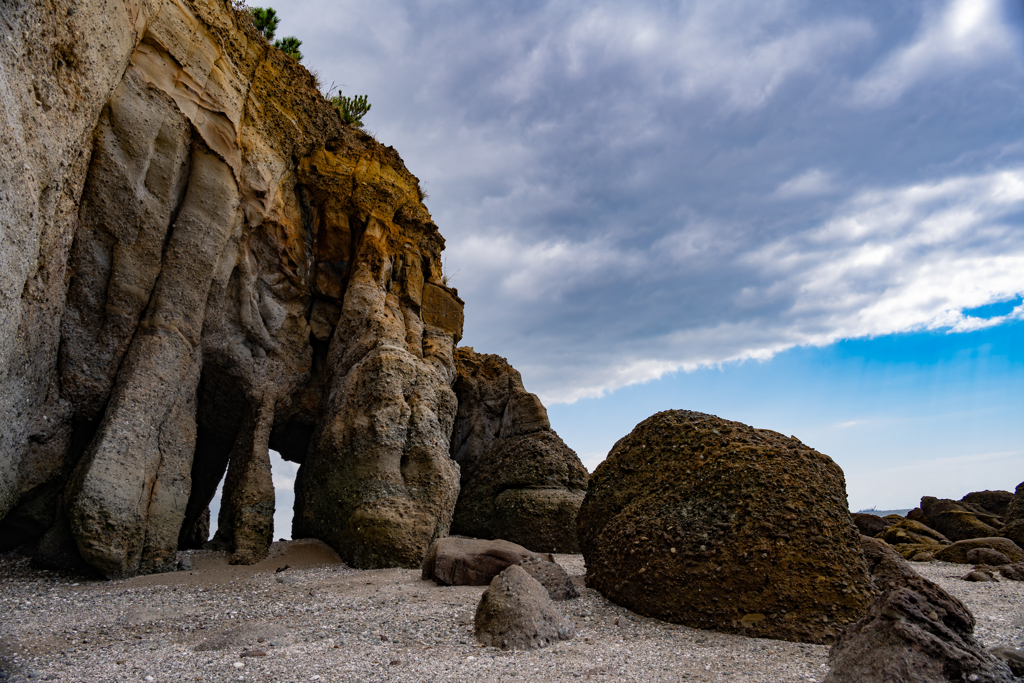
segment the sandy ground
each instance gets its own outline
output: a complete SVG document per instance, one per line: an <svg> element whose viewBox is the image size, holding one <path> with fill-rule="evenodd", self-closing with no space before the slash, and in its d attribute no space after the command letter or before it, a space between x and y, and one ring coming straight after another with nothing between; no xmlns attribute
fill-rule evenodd
<svg viewBox="0 0 1024 683"><path fill-rule="evenodd" d="M580 555L556 555L582 591L581 598L557 604L577 625L577 638L534 652L507 652L479 646L472 636L472 618L484 587L441 587L420 579L418 570L354 570L345 566L331 549L317 541L276 542L269 559L252 567L229 567L224 553L190 552L193 570L114 581L91 581L30 569L27 559L12 553L0 557L0 681L361 681L520 681L525 680L819 682L826 672L827 647L749 638L691 629L641 617L613 604L583 585L584 565ZM978 620L976 635L984 645L1024 648L1024 582L971 583L960 580L969 567L938 562L914 567L966 603Z"/></svg>

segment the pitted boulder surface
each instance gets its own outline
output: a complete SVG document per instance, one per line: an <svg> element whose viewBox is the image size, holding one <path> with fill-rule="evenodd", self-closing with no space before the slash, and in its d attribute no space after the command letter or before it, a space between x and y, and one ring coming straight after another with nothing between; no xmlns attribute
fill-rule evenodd
<svg viewBox="0 0 1024 683"><path fill-rule="evenodd" d="M831 459L790 437L696 412L675 410L654 414L619 441L594 473L577 522L581 548L588 567L587 582L611 600L644 615L699 628L805 642L827 642L835 638L840 627L862 617L873 595L860 546L860 535L848 513L843 472Z"/></svg>

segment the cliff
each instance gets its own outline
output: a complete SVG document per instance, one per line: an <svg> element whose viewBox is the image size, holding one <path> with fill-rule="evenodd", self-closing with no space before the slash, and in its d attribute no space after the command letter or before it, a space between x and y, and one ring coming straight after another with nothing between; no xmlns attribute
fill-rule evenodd
<svg viewBox="0 0 1024 683"><path fill-rule="evenodd" d="M24 2L5 5L0 80L4 138L0 302L0 402L0 508L5 546L45 533L40 560L58 564L80 558L109 577L172 567L179 538L189 539L228 468L218 538L241 563L261 558L270 540L274 503L267 448L304 464L297 493L297 522L303 533L331 537L321 515L325 488L356 473L368 485L348 498L345 513L376 529L371 563L408 562L436 536L446 534L458 489L458 470L447 454L455 408L453 349L461 333L462 303L441 281L442 238L420 199L419 185L394 150L343 124L306 70L262 39L244 16L219 0ZM333 534L333 544L360 562L351 539Z"/></svg>

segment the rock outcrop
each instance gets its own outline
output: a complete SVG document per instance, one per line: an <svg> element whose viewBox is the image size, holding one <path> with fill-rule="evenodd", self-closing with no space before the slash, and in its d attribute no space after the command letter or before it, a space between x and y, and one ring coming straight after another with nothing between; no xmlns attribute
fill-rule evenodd
<svg viewBox="0 0 1024 683"><path fill-rule="evenodd" d="M477 640L486 646L493 646L505 650L526 650L542 648L562 640L571 640L575 634L574 624L562 616L554 605L545 588L520 566L514 564L494 578L482 596L474 618L474 629Z"/></svg>
<svg viewBox="0 0 1024 683"><path fill-rule="evenodd" d="M274 499L267 449L302 464L296 486L296 533L324 539L355 566L418 565L429 543L448 532L459 489L459 471L448 450L456 413L454 348L462 332L462 301L443 282L440 256L444 242L423 204L418 182L394 151L344 123L304 68L262 39L247 16L221 0L118 0L81 3L17 1L4 5L5 39L0 42L0 188L0 216L6 232L0 247L0 450L0 536L9 544L42 538L38 560L67 563L74 554L109 578L171 569L179 542L199 544L215 487L227 471L218 542L232 550L236 563L263 558L272 533Z"/></svg>
<svg viewBox="0 0 1024 683"><path fill-rule="evenodd" d="M524 389L520 374L500 356L475 353L472 348L464 347L456 350L458 412L451 444L451 456L461 466L461 491L452 524L452 533L484 538L503 538L541 552L576 552L578 548L575 525L576 516L586 491L588 474L577 456L551 428L546 410L537 397Z"/></svg>
<svg viewBox="0 0 1024 683"><path fill-rule="evenodd" d="M700 628L804 642L827 642L836 637L839 628L862 617L873 595L861 550L860 536L848 513L843 473L831 459L790 437L699 413L676 410L658 413L643 422L617 444L594 473L577 521L580 543L587 566L587 583L614 602L645 615Z"/></svg>

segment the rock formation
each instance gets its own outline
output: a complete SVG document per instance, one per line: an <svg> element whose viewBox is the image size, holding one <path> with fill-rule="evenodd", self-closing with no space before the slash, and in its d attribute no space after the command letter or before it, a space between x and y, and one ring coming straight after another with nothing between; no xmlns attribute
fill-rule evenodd
<svg viewBox="0 0 1024 683"><path fill-rule="evenodd" d="M699 413L677 410L658 413L644 421L618 443L594 473L579 515L578 531L589 584L611 600L641 614L694 627L805 642L826 642L836 637L839 627L862 617L873 595L861 550L860 536L848 513L843 473L831 459L790 437Z"/></svg>
<svg viewBox="0 0 1024 683"><path fill-rule="evenodd" d="M7 545L42 538L39 562L66 563L77 556L107 577L171 569L178 543L202 543L207 508L219 481L227 473L218 539L240 563L261 559L271 538L274 501L267 448L302 464L296 488L296 534L323 538L357 566L416 565L431 542L448 531L459 488L459 472L447 448L456 415L454 348L462 332L462 301L443 282L440 256L444 242L421 200L418 182L395 152L347 125L320 94L310 73L264 40L244 14L220 0L126 0L122 3L17 0L4 6L5 40L0 41L1 218L6 232L0 248L0 496L1 536Z"/></svg>
<svg viewBox="0 0 1024 683"><path fill-rule="evenodd" d="M541 648L559 641L572 639L575 634L575 628L571 621L564 618L555 607L545 588L520 566L514 564L494 578L482 596L474 618L474 629L477 640L486 646L493 646L505 650L525 650Z"/></svg>
<svg viewBox="0 0 1024 683"><path fill-rule="evenodd" d="M826 683L861 683L865 681L918 681L925 683L965 680L1010 683L1014 679L1007 665L983 649L973 636L974 618L961 602L915 572L883 542L865 537L862 542L874 586L881 593L872 603L865 617L845 629L829 653L830 670L824 679Z"/></svg>
<svg viewBox="0 0 1024 683"><path fill-rule="evenodd" d="M921 509L924 517L921 521L929 527L938 531L951 541L957 541L998 535L997 526L1003 526L998 516L979 509L970 510L966 505L950 500L925 496L921 500Z"/></svg>
<svg viewBox="0 0 1024 683"><path fill-rule="evenodd" d="M576 516L586 491L588 474L577 456L551 429L546 410L537 397L525 390L519 373L501 356L476 353L471 347L456 349L458 411L451 443L451 456L461 467L461 492L452 525L452 532L483 538L501 538L523 545L537 552L576 552L578 548L575 525Z"/></svg>
<svg viewBox="0 0 1024 683"><path fill-rule="evenodd" d="M1024 560L1024 550L1008 539L1000 537L991 537L987 538L978 538L959 541L943 548L935 554L935 560L963 564L971 564L975 563L970 554L974 550L982 548L994 550L1009 558L1009 562L1019 562Z"/></svg>

